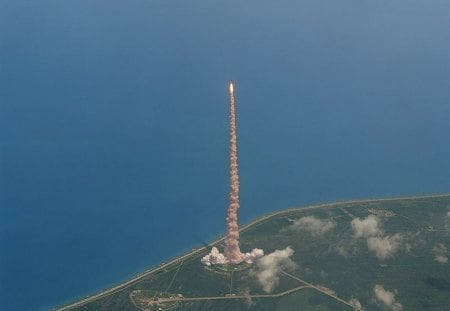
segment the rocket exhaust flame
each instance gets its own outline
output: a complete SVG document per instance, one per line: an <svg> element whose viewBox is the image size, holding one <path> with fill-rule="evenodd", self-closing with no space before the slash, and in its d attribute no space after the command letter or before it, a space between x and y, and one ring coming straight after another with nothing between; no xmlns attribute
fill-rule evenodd
<svg viewBox="0 0 450 311"><path fill-rule="evenodd" d="M240 250L239 243L238 215L237 212L239 208L239 178L238 174L237 151L236 119L235 116L235 104L233 83L230 83L229 89L230 93L229 137L230 141L230 183L229 204L227 216L227 226L228 232L226 240L225 257L232 263L238 263L242 261L243 255Z"/></svg>

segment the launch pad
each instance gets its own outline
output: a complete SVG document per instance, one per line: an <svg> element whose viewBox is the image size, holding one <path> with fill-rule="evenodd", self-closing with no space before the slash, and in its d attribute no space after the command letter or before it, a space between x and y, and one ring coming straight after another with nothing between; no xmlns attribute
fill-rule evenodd
<svg viewBox="0 0 450 311"><path fill-rule="evenodd" d="M374 288L382 287L394 295L397 303L402 305L404 310L415 310L427 304L443 311L450 303L450 297L447 290L450 274L447 261L450 254L443 246L450 244L450 194L430 197L351 201L285 210L257 220L248 226L243 235L245 245L259 244L266 249L274 250L289 244L295 252L290 259L303 269L279 270L270 292L264 290L261 275L261 264L218 264L207 266L199 264L207 249L201 248L107 290L60 309L78 311L93 310L140 310L144 311L207 310L225 311L322 309L321 310L350 310L359 303L368 311L377 307L374 301ZM367 240L354 241L352 221L358 218L363 219L372 215L377 216L384 231L390 234L401 234L404 239L394 256L384 259L378 258L377 253L368 248ZM313 237L313 231L295 231L291 220L313 217L322 221L333 221L337 225L328 232ZM215 247L222 247L219 240L211 244ZM413 243L412 237L421 243ZM253 304L249 307L250 298ZM410 242L410 248L405 247Z"/></svg>
<svg viewBox="0 0 450 311"><path fill-rule="evenodd" d="M243 271L248 269L252 267L253 264L251 263L242 262L237 264L233 264L215 265L211 266L212 270L217 270L226 272L230 272Z"/></svg>

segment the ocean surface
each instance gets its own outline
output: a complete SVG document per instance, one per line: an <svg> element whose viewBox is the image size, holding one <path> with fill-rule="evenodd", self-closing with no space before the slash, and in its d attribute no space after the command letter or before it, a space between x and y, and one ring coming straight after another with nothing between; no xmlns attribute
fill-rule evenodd
<svg viewBox="0 0 450 311"><path fill-rule="evenodd" d="M246 223L271 211L314 203L349 199L449 192L450 150L450 1L442 0L358 1L354 0L252 1L85 1L20 0L0 2L0 310L46 310L119 283L133 275L201 245L223 233L228 189L228 80L235 80L241 189L240 223Z"/></svg>

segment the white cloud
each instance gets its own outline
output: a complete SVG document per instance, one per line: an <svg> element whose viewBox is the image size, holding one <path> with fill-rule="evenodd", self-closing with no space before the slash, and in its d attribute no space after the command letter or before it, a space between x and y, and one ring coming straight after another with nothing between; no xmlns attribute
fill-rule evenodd
<svg viewBox="0 0 450 311"><path fill-rule="evenodd" d="M402 238L401 234L396 234L392 236L378 237L370 237L367 239L367 243L369 250L373 251L378 258L382 260L391 257L400 249Z"/></svg>
<svg viewBox="0 0 450 311"><path fill-rule="evenodd" d="M358 299L352 297L349 302L349 303L353 308L356 311L363 311L365 310Z"/></svg>
<svg viewBox="0 0 450 311"><path fill-rule="evenodd" d="M400 311L402 310L402 306L400 303L396 302L395 295L396 290L393 292L386 290L382 287L384 286L376 284L374 288L374 295L377 302L381 304L389 310L396 311Z"/></svg>
<svg viewBox="0 0 450 311"><path fill-rule="evenodd" d="M446 264L448 262L448 258L447 247L444 245L440 243L433 247L432 252L434 256L434 260L442 264Z"/></svg>
<svg viewBox="0 0 450 311"><path fill-rule="evenodd" d="M391 236L389 235L383 236L383 232L378 217L374 215L370 215L363 219L358 218L352 219L351 225L353 233L353 239L356 240L360 238L365 238L366 240L368 249L374 252L377 257L382 260L392 257L395 253L401 249L403 238L402 234L395 234ZM343 254L341 250L338 249L339 253Z"/></svg>
<svg viewBox="0 0 450 311"><path fill-rule="evenodd" d="M335 222L328 220L324 221L317 218L313 216L306 216L308 217L303 217L299 219L294 220L293 225L292 223L291 229L296 230L304 230L310 232L313 236L317 236L322 235L335 228L336 224Z"/></svg>
<svg viewBox="0 0 450 311"><path fill-rule="evenodd" d="M349 248L346 246L342 245L338 245L335 247L337 251L340 255L344 257L348 257L350 255L349 252Z"/></svg>
<svg viewBox="0 0 450 311"><path fill-rule="evenodd" d="M435 260L440 263L445 264L448 262L448 257L444 255L435 255Z"/></svg>
<svg viewBox="0 0 450 311"><path fill-rule="evenodd" d="M363 237L366 238L373 236L376 236L382 234L381 228L379 226L379 222L378 217L377 217L373 215L370 215L364 219L356 218L352 220L351 224L353 231L353 237L356 239Z"/></svg>
<svg viewBox="0 0 450 311"><path fill-rule="evenodd" d="M255 268L251 273L255 276L265 292L270 293L275 287L279 281L279 276L283 269L288 269L286 270L294 269L297 265L289 258L294 254L294 250L289 246L282 250L277 250L269 254L262 257L257 260Z"/></svg>

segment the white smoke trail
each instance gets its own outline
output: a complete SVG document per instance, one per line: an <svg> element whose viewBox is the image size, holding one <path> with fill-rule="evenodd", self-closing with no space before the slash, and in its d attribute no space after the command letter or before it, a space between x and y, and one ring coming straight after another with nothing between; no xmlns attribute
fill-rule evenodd
<svg viewBox="0 0 450 311"><path fill-rule="evenodd" d="M217 264L237 264L243 262L251 264L263 256L264 256L264 251L256 248L249 253L242 253L239 246L239 238L238 217L237 212L239 208L239 182L237 158L237 143L235 110L234 87L231 81L229 86L230 100L229 132L230 146L230 183L229 204L226 221L227 221L227 231L226 244L224 254L220 253L216 247L213 247L210 253L204 256L201 260L202 264L209 266Z"/></svg>
<svg viewBox="0 0 450 311"><path fill-rule="evenodd" d="M227 216L227 228L228 232L226 240L225 257L232 263L238 263L242 261L244 256L240 251L239 242L238 216L237 212L239 208L239 178L238 174L237 151L236 119L235 114L235 104L233 83L231 81L229 86L230 100L230 118L229 123L230 155L230 183L229 204Z"/></svg>

